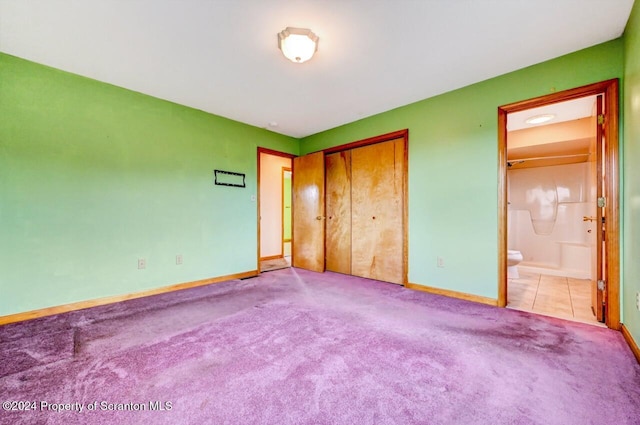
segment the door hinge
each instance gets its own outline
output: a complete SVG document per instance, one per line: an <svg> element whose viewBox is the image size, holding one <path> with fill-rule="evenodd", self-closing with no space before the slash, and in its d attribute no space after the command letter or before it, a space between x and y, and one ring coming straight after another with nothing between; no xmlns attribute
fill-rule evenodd
<svg viewBox="0 0 640 425"><path fill-rule="evenodd" d="M606 207L606 198L604 197L599 197L597 200L597 205L599 208L603 208Z"/></svg>
<svg viewBox="0 0 640 425"><path fill-rule="evenodd" d="M604 291L606 287L606 283L605 280L598 280L597 283L597 289L601 291Z"/></svg>
<svg viewBox="0 0 640 425"><path fill-rule="evenodd" d="M597 116L597 121L598 125L603 125L605 122L605 115L603 114L601 114Z"/></svg>

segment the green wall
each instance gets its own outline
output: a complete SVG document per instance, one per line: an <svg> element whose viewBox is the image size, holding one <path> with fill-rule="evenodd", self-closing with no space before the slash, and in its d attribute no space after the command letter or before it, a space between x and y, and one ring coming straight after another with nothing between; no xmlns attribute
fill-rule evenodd
<svg viewBox="0 0 640 425"><path fill-rule="evenodd" d="M640 313L636 307L636 295L640 290L640 169L638 165L640 161L640 2L636 1L624 35L625 67L624 104L625 109L623 171L624 179L624 248L623 277L624 284L623 293L623 322L633 336L636 343L640 344Z"/></svg>
<svg viewBox="0 0 640 425"><path fill-rule="evenodd" d="M619 78L623 76L623 41L619 39L415 103L302 139L301 154L405 128L409 130L409 282L489 297L497 299L498 264L498 227L497 186L498 175L497 146L497 106L608 79ZM436 267L437 256L444 258L445 268Z"/></svg>
<svg viewBox="0 0 640 425"><path fill-rule="evenodd" d="M257 268L257 208L250 196L256 194L257 146L298 154L298 141L281 135L6 55L0 54L0 277L0 316L78 301L134 292L167 285L253 270ZM213 185L213 169L246 173L247 189ZM147 269L137 270L137 258L146 258ZM177 266L175 258L177 254L183 254L184 264Z"/></svg>

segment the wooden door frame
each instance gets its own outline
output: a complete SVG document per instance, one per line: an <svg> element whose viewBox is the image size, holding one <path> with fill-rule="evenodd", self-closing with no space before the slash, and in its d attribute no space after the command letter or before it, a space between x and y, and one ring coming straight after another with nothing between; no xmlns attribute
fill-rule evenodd
<svg viewBox="0 0 640 425"><path fill-rule="evenodd" d="M293 177L292 163L290 167L282 167L281 172L281 206L282 212L281 216L282 226L281 224L282 230L281 241L283 257L285 256L284 253L285 238L284 237L284 217L285 213L284 202L284 191L285 173L290 172ZM291 217L290 223L291 227L293 224L293 220ZM292 242L292 236L288 241ZM293 193L290 193L291 198ZM293 215L291 211L291 216ZM291 188L292 191L292 185Z"/></svg>
<svg viewBox="0 0 640 425"><path fill-rule="evenodd" d="M403 193L403 248L403 285L407 286L408 280L408 204L409 200L408 195L408 152L409 130L404 129L356 141L341 145L336 146L322 150L325 155L344 151L356 148L403 138L404 142L404 155L403 162L404 166Z"/></svg>
<svg viewBox="0 0 640 425"><path fill-rule="evenodd" d="M605 94L605 156L604 167L606 198L605 214L607 222L605 234L607 262L606 267L606 311L605 322L608 327L616 330L620 329L620 231L619 154L619 79L609 80L509 104L498 107L498 162L499 166L498 177L498 306L507 307L507 219L508 215L507 200L507 114L559 102L595 95Z"/></svg>
<svg viewBox="0 0 640 425"><path fill-rule="evenodd" d="M257 264L256 270L260 273L260 256L261 234L261 211L260 207L261 203L260 194L260 179L261 163L260 159L262 153L270 155L288 158L292 160L297 156L295 155L270 149L261 147L257 147L257 192L256 196L257 210Z"/></svg>

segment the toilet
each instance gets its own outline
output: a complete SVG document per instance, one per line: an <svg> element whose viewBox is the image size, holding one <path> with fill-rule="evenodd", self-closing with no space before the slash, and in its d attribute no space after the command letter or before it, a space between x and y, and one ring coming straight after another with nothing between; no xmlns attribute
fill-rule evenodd
<svg viewBox="0 0 640 425"><path fill-rule="evenodd" d="M517 266L523 259L521 252L516 250L507 250L507 277L510 278L515 279L519 278L519 274Z"/></svg>

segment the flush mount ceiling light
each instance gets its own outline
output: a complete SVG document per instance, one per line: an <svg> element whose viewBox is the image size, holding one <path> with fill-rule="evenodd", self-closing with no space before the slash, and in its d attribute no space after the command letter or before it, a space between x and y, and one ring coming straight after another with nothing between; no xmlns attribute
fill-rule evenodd
<svg viewBox="0 0 640 425"><path fill-rule="evenodd" d="M545 123L555 118L555 114L541 114L543 115L539 115L531 117L524 121L528 124L535 124L533 125Z"/></svg>
<svg viewBox="0 0 640 425"><path fill-rule="evenodd" d="M302 63L312 58L317 49L319 38L309 29L288 27L278 34L278 46L284 55L286 57L293 62L298 63Z"/></svg>

